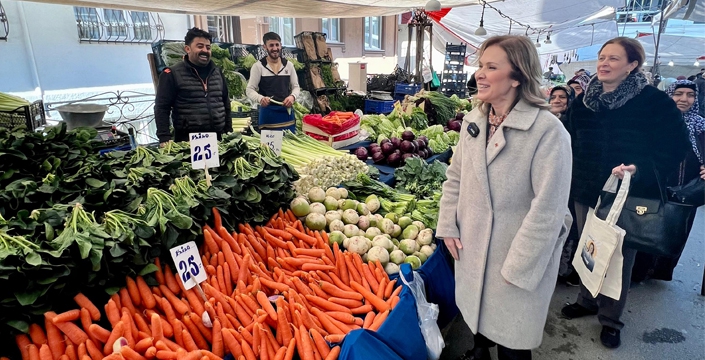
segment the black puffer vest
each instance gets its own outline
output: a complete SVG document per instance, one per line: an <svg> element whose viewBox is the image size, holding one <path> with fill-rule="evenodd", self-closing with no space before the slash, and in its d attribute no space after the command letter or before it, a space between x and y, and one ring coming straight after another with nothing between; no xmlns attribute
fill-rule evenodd
<svg viewBox="0 0 705 360"><path fill-rule="evenodd" d="M212 132L223 133L225 124L225 108L223 102L223 89L225 85L220 69L211 63L211 71L205 82L201 80L196 69L185 61L170 68L174 76L175 85L177 89L177 95L173 110L172 116L175 132Z"/></svg>

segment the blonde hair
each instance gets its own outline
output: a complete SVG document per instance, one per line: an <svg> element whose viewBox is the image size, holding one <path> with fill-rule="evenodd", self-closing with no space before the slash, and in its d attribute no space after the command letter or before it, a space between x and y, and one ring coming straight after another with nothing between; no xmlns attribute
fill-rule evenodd
<svg viewBox="0 0 705 360"><path fill-rule="evenodd" d="M541 89L541 81L542 77L541 68L539 57L534 45L529 38L522 36L506 35L504 36L495 36L488 39L481 45L479 52L478 59L480 58L486 49L492 46L499 46L506 54L512 68L510 76L513 80L519 81L518 94L518 99L523 100L535 107L548 110L549 106ZM482 112L486 114L489 112L490 104L480 102L480 108Z"/></svg>

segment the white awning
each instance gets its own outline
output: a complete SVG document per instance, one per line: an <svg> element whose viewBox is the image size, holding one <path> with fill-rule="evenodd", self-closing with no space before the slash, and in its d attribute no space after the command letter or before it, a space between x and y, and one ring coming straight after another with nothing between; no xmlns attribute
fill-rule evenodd
<svg viewBox="0 0 705 360"><path fill-rule="evenodd" d="M672 61L676 64L683 65L693 65L695 61L699 59L705 65L705 38L701 37L683 36L662 34L660 39L659 48L659 56L662 67ZM655 53L655 39L654 35L639 36L638 39L645 49L647 62L652 65Z"/></svg>
<svg viewBox="0 0 705 360"><path fill-rule="evenodd" d="M486 7L484 14L484 27L488 34L484 36L475 35L482 15L482 6L462 7L453 8L445 14L439 14L434 17L440 26L434 27L434 32L442 42L458 43L462 41L473 47L478 47L488 36L509 34L520 35L527 35L535 42L537 38L541 46L537 49L540 54L556 54L571 50L604 42L618 35L615 14L615 8L623 5L623 0L508 0L489 4L497 10ZM551 42L546 44L549 33ZM530 26L529 30L521 25Z"/></svg>
<svg viewBox="0 0 705 360"><path fill-rule="evenodd" d="M190 0L91 0L87 1L79 0L32 0L38 2L91 7L114 8L143 11L192 14L224 15L250 17L263 16L274 16L304 18L348 18L372 16L381 16L401 14L415 8L423 8L428 0L200 0L196 1ZM477 5L479 0L441 0L443 8L467 5Z"/></svg>

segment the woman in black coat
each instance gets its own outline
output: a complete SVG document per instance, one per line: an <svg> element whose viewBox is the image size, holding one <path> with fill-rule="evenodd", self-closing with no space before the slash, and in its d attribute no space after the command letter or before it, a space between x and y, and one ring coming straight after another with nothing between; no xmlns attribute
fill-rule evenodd
<svg viewBox="0 0 705 360"><path fill-rule="evenodd" d="M613 174L622 177L627 170L632 173L630 196L655 199L660 198L659 180L663 185L667 175L675 172L689 149L688 133L680 112L673 101L663 92L649 85L647 80L640 70L645 58L643 47L636 39L618 37L605 43L599 53L596 77L592 78L584 94L580 95L569 110L566 125L572 137L573 159L572 200L574 200L578 230L582 233L589 207L594 207L606 180ZM566 318L575 318L596 314L603 327L600 339L606 347L615 348L620 345L620 331L624 325L620 320L626 302L636 250L623 247L622 291L619 301L600 295L595 299L583 285L576 303L563 307L562 312Z"/></svg>

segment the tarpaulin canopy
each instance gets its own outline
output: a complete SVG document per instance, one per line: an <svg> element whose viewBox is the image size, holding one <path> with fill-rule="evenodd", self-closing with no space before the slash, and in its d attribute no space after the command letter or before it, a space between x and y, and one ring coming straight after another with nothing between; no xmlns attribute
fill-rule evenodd
<svg viewBox="0 0 705 360"><path fill-rule="evenodd" d="M672 61L676 64L691 65L698 59L705 64L705 38L701 37L661 34L659 45L659 56L662 67ZM654 57L656 40L653 34L642 34L638 38L645 50L647 62L652 64Z"/></svg>
<svg viewBox="0 0 705 360"><path fill-rule="evenodd" d="M705 22L705 0L674 0L664 10L664 19L672 19L687 20L697 22ZM661 16L659 14L654 17L652 23L656 25L659 21Z"/></svg>
<svg viewBox="0 0 705 360"><path fill-rule="evenodd" d="M484 13L484 27L488 34L484 36L475 35L482 16L482 6L458 7L431 14L438 26L434 27L434 32L443 42L458 43L462 41L476 48L489 36L506 34L527 35L534 40L538 39L541 46L537 49L540 54L554 54L600 43L618 36L615 13L615 8L624 5L624 0L507 0L502 2L488 3ZM551 41L546 41L549 34Z"/></svg>
<svg viewBox="0 0 705 360"><path fill-rule="evenodd" d="M275 16L305 18L346 18L394 15L406 12L414 8L423 8L428 0L197 0L94 0L33 0L33 1L77 6L118 8L129 10L197 14L241 16L245 17L268 16ZM445 8L466 5L477 5L479 0L443 0L441 5Z"/></svg>

